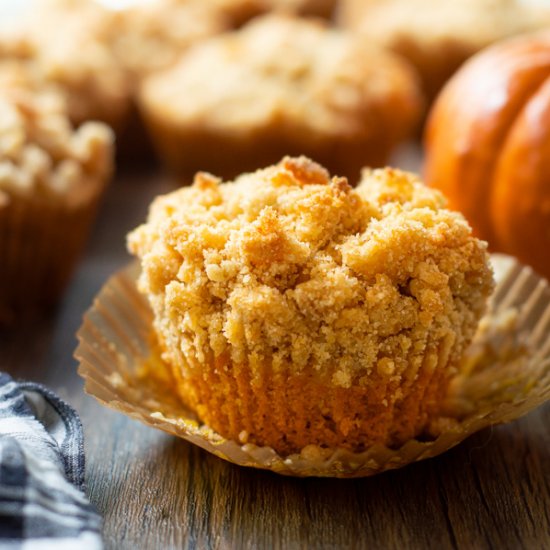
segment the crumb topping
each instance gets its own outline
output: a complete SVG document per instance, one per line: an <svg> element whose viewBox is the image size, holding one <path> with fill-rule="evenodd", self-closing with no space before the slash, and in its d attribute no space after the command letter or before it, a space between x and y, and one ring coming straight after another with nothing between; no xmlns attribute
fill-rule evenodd
<svg viewBox="0 0 550 550"><path fill-rule="evenodd" d="M105 181L112 171L112 154L114 137L111 130L104 124L92 122L84 124L74 131L68 119L64 100L54 92L32 93L16 87L3 90L0 96L0 194L5 193L56 195L66 195L83 190L92 182Z"/></svg>
<svg viewBox="0 0 550 550"><path fill-rule="evenodd" d="M234 364L257 366L259 374L266 363L273 368L314 369L338 385L366 384L373 371L388 380L399 380L405 371L419 366L430 351L440 361L456 361L473 334L493 285L485 244L472 236L470 227L460 214L445 209L441 194L424 186L414 175L391 169L365 171L358 187L353 190L343 178L330 178L326 170L305 158L286 158L277 165L225 183L206 173L198 174L192 186L155 199L147 222L129 235L129 250L141 259L140 289L147 295L155 313L156 328L168 351L199 363L229 354Z"/></svg>
<svg viewBox="0 0 550 550"><path fill-rule="evenodd" d="M173 68L146 79L142 88L142 100L165 116L168 124L204 125L224 130L238 136L272 124L292 132L292 128L303 127L322 135L363 136L382 128L391 141L406 135L416 120L421 104L415 76L406 63L395 56L365 43L364 39L326 26L321 21L300 19L282 15L269 15L256 19L238 31L207 40L189 50Z"/></svg>

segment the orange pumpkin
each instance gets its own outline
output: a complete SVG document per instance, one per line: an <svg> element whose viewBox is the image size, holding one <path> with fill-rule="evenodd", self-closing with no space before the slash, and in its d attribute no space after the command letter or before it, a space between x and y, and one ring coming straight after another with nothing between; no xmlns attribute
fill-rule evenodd
<svg viewBox="0 0 550 550"><path fill-rule="evenodd" d="M550 278L550 33L525 36L497 44L476 55L451 79L438 98L430 115L425 138L426 151L425 174L427 183L445 192L452 207L462 211L474 228L478 236L487 240L491 249L514 255Z"/></svg>

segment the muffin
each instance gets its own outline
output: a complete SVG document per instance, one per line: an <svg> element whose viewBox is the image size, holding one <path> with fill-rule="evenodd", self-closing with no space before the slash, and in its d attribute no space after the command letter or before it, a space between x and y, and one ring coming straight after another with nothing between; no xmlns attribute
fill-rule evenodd
<svg viewBox="0 0 550 550"><path fill-rule="evenodd" d="M134 85L142 78L159 70L165 69L173 65L189 47L207 38L241 25L254 17L272 11L329 17L334 7L334 0L157 0L153 2L139 3L119 11L114 17L115 22L107 39L119 63L127 70Z"/></svg>
<svg viewBox="0 0 550 550"><path fill-rule="evenodd" d="M26 18L16 26L0 34L0 62L17 60L25 66L32 79L40 87L44 85L54 85L65 97L70 118L73 124L78 125L87 120L103 121L118 131L123 127L130 107L130 90L126 74L119 65L111 51L107 38L112 31L113 21L111 12L91 0L42 0L34 3Z"/></svg>
<svg viewBox="0 0 550 550"><path fill-rule="evenodd" d="M473 237L469 226L460 214L447 210L441 194L426 187L411 174L390 169L364 171L357 189L350 188L345 178L333 177L322 167L304 157L286 158L278 164L226 183L204 172L196 175L193 185L154 200L146 223L129 234L129 250L141 260L139 286L153 309L155 332L175 378L179 396L203 421L225 438L271 446L279 453L290 454L312 444L360 451L376 443L395 447L422 433L441 413L449 381L457 372L462 353L471 340L494 284L484 243Z"/></svg>
<svg viewBox="0 0 550 550"><path fill-rule="evenodd" d="M89 122L74 131L71 127L63 98L52 92L34 93L16 87L0 89L0 267L0 322L6 322L55 304L70 276L95 214L97 204L111 172L113 139L111 130L104 124Z"/></svg>
<svg viewBox="0 0 550 550"><path fill-rule="evenodd" d="M126 70L133 87L144 77L159 70L172 66L186 49L198 41L228 29L231 23L227 16L214 3L200 0L159 0L132 6L113 15L115 22L107 39L118 62Z"/></svg>
<svg viewBox="0 0 550 550"><path fill-rule="evenodd" d="M523 32L548 26L550 22L550 7L534 2L523 2L519 0L440 0L436 2L429 0L342 0L338 18L343 26L361 32L374 42L403 56L416 67L422 79L424 90L428 98L433 99L444 84L465 60L481 49L498 40Z"/></svg>
<svg viewBox="0 0 550 550"><path fill-rule="evenodd" d="M159 153L169 167L187 179L197 171L207 169L226 177L232 177L244 170L253 170L274 162L286 154L305 154L356 182L361 166L385 164L392 147L411 133L420 114L421 100L414 73L401 59L370 46L360 38L327 27L319 21L303 20L281 15L272 15L256 19L240 30L208 40L189 50L175 67L144 80L140 93L140 105L144 119Z"/></svg>

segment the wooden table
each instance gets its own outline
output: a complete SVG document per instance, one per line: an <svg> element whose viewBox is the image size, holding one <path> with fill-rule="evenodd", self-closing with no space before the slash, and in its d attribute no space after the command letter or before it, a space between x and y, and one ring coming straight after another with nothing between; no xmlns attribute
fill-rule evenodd
<svg viewBox="0 0 550 550"><path fill-rule="evenodd" d="M214 548L422 548L500 548L550 548L550 403L513 424L482 431L445 455L375 477L357 480L292 479L233 466L184 442L154 430L104 408L83 393L72 354L76 345L75 336L83 313L106 278L129 260L125 250L125 234L144 219L148 203L154 196L169 189L168 181L152 173L117 176L108 194L87 252L55 317L18 331L0 333L0 367L13 375L45 383L76 407L81 415L86 439L88 496L104 517L104 536L107 549ZM414 159L400 157L398 163L414 167Z"/></svg>

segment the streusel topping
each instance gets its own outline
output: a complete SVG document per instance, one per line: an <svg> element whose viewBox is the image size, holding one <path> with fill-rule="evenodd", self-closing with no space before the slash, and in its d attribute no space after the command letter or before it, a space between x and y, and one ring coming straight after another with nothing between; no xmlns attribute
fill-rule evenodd
<svg viewBox="0 0 550 550"><path fill-rule="evenodd" d="M72 193L84 190L92 183L105 180L111 174L113 159L113 134L110 128L101 123L89 122L74 131L69 121L65 104L62 97L52 92L36 93L15 87L4 89L0 95L0 194L4 193L56 195L69 197Z"/></svg>
<svg viewBox="0 0 550 550"><path fill-rule="evenodd" d="M414 175L391 169L364 172L362 182L353 190L343 178L331 177L321 166L303 158L286 158L277 165L223 184L210 174L198 173L192 186L155 199L147 222L129 235L129 249L141 259L142 271L139 283L155 311L156 328L169 353L171 348L200 363L228 353L235 364L292 366L298 373L309 367L330 376L333 383L344 386L367 383L370 371L392 378L422 362L430 341L440 341L439 359L456 359L472 336L493 284L484 243L472 237L471 228L460 214L445 209L442 195L424 186Z"/></svg>
<svg viewBox="0 0 550 550"><path fill-rule="evenodd" d="M417 116L421 103L414 75L405 62L389 53L366 44L364 40L328 27L320 22L279 15L272 15L256 19L241 30L206 41L189 51L172 69L153 76L143 84L142 99L148 106L156 106L170 124L206 125L239 136L271 124L289 129L300 127L320 134L349 136L368 135L384 125L385 136L400 138L408 133Z"/></svg>

